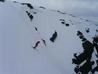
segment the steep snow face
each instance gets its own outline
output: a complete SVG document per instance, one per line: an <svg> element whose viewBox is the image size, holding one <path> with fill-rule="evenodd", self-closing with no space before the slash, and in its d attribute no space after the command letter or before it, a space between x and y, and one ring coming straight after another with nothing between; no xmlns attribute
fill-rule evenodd
<svg viewBox="0 0 98 74"><path fill-rule="evenodd" d="M81 18L79 18L71 14L65 13L58 10L53 10L45 9L47 8L41 6L39 7L34 7L30 4L26 3L10 2L5 2L0 4L0 61L0 73L3 74L67 74L75 74L80 72L82 74L96 73L97 74L98 63L97 59L98 55L98 36L97 38L98 32L98 27L88 20L85 20Z"/></svg>

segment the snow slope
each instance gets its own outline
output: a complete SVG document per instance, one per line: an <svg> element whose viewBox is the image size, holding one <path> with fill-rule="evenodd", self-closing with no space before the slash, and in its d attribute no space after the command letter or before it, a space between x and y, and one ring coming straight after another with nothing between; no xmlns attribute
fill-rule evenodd
<svg viewBox="0 0 98 74"><path fill-rule="evenodd" d="M76 74L74 70L76 66L76 64L72 64L72 60L74 57L74 53L77 53L78 55L83 52L84 49L82 44L83 42L77 35L78 31L81 32L86 39L93 44L94 39L93 38L98 35L98 27L90 21L79 18L71 14L65 13L58 10L56 10L46 9L46 8L41 6L39 7L35 7L32 9L25 4L23 4L16 2L7 2L7 1L3 3L1 1L0 6L0 74ZM96 56L97 52L95 51L97 50L95 47L91 58L90 61L92 61L96 62L96 59L98 59ZM57 37L56 37L54 42L53 43L50 39L55 31L57 32ZM96 67L96 63L91 67L94 68ZM33 15L33 19L31 19L29 15ZM39 42L37 47L35 47L37 42ZM82 64L78 65L81 66L81 65ZM96 74L98 73L97 71ZM83 74L85 73L80 73Z"/></svg>

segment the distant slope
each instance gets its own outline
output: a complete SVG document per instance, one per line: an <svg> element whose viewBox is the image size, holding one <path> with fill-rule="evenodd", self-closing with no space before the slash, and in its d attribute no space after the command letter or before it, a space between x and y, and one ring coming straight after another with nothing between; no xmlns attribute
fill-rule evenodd
<svg viewBox="0 0 98 74"><path fill-rule="evenodd" d="M0 74L75 74L81 72L81 74L88 74L92 72L97 74L98 62L97 63L98 55L98 29L95 24L87 20L82 19L77 17L72 14L65 13L58 10L51 10L41 6L39 7L33 7L31 4L27 3L9 2L5 1L4 3L0 2L0 61Z"/></svg>

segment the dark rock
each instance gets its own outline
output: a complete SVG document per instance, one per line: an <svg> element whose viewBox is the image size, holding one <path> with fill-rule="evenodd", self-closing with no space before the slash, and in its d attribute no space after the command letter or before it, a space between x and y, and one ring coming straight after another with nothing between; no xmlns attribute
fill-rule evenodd
<svg viewBox="0 0 98 74"><path fill-rule="evenodd" d="M98 73L98 66L97 66L91 71L92 73L93 74L97 71Z"/></svg>
<svg viewBox="0 0 98 74"><path fill-rule="evenodd" d="M29 17L32 21L33 18L33 15L29 15Z"/></svg>
<svg viewBox="0 0 98 74"><path fill-rule="evenodd" d="M0 0L0 2L5 2L5 0Z"/></svg>
<svg viewBox="0 0 98 74"><path fill-rule="evenodd" d="M84 38L80 38L82 39L82 42L86 41L88 39Z"/></svg>
<svg viewBox="0 0 98 74"><path fill-rule="evenodd" d="M89 33L90 31L89 27L87 30L86 28L86 32Z"/></svg>
<svg viewBox="0 0 98 74"><path fill-rule="evenodd" d="M76 73L79 73L79 66L76 66L74 70Z"/></svg>
<svg viewBox="0 0 98 74"><path fill-rule="evenodd" d="M83 33L79 31L77 31L77 36L82 35L83 35Z"/></svg>
<svg viewBox="0 0 98 74"><path fill-rule="evenodd" d="M98 43L98 36L95 36L94 38L94 42L97 43Z"/></svg>
<svg viewBox="0 0 98 74"><path fill-rule="evenodd" d="M96 31L97 32L98 32L97 28Z"/></svg>
<svg viewBox="0 0 98 74"><path fill-rule="evenodd" d="M63 21L60 23L65 24L65 22Z"/></svg>
<svg viewBox="0 0 98 74"><path fill-rule="evenodd" d="M66 26L69 26L68 22L67 24L66 22Z"/></svg>
<svg viewBox="0 0 98 74"><path fill-rule="evenodd" d="M93 73L91 74L93 74L97 71L98 73L98 60L96 60L97 66L93 68L91 72Z"/></svg>
<svg viewBox="0 0 98 74"><path fill-rule="evenodd" d="M45 9L47 9L45 7L41 6L40 7L40 8Z"/></svg>
<svg viewBox="0 0 98 74"><path fill-rule="evenodd" d="M26 5L31 9L33 9L33 6L29 3L21 3L22 5Z"/></svg>
<svg viewBox="0 0 98 74"><path fill-rule="evenodd" d="M79 69L79 70L81 73L82 74L87 74L92 70L92 66L94 63L95 62L88 61L82 65Z"/></svg>
<svg viewBox="0 0 98 74"><path fill-rule="evenodd" d="M64 19L60 19L61 23L64 24L65 24L65 20Z"/></svg>
<svg viewBox="0 0 98 74"><path fill-rule="evenodd" d="M31 15L27 10L26 12L32 22L33 16L34 15Z"/></svg>
<svg viewBox="0 0 98 74"><path fill-rule="evenodd" d="M36 49L37 48L39 43L41 42L39 41L38 40L33 48Z"/></svg>
<svg viewBox="0 0 98 74"><path fill-rule="evenodd" d="M97 36L95 37L94 38L93 43L97 52L97 56L98 54L98 36Z"/></svg>
<svg viewBox="0 0 98 74"><path fill-rule="evenodd" d="M43 42L46 47L46 41L43 39L41 39Z"/></svg>
<svg viewBox="0 0 98 74"><path fill-rule="evenodd" d="M35 30L38 31L37 27L35 27Z"/></svg>
<svg viewBox="0 0 98 74"><path fill-rule="evenodd" d="M67 14L58 10L56 11L59 12L61 14Z"/></svg>
<svg viewBox="0 0 98 74"><path fill-rule="evenodd" d="M86 40L86 41L82 43L82 46L84 50L80 55L79 54L77 57L75 52L74 57L76 58L72 59L73 63L74 63L78 65L82 63L83 61L87 60L91 60L92 54L94 50L94 46L90 41Z"/></svg>
<svg viewBox="0 0 98 74"><path fill-rule="evenodd" d="M91 63L92 54L94 51L94 46L97 50L98 48L98 44L97 46L98 41L97 37L94 37L93 42L93 43L87 40L84 36L82 32L78 31L77 32L77 36L79 36L79 37L82 41L82 46L84 50L83 51L83 52L78 55L76 54L78 53L74 53L74 58L72 59L72 63L75 64L76 64L76 65L75 69L73 70L77 73L76 74L82 73L80 74L88 74L91 70L92 74L94 74L96 70L97 72L98 70L98 65L93 69L92 70L92 65L94 65L94 61L92 62ZM84 65L80 66L82 63ZM84 63L82 62L87 61ZM79 66L77 67L78 64Z"/></svg>
<svg viewBox="0 0 98 74"><path fill-rule="evenodd" d="M37 14L37 12L33 12L33 14Z"/></svg>
<svg viewBox="0 0 98 74"><path fill-rule="evenodd" d="M50 39L50 41L54 42L57 37L57 32L55 31Z"/></svg>
<svg viewBox="0 0 98 74"><path fill-rule="evenodd" d="M82 35L80 35L79 38L82 39L85 37Z"/></svg>
<svg viewBox="0 0 98 74"><path fill-rule="evenodd" d="M64 19L60 19L60 21L66 21Z"/></svg>

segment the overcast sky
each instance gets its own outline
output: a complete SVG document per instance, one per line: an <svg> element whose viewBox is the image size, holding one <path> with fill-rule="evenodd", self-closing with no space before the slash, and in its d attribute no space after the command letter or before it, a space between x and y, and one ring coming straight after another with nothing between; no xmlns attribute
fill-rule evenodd
<svg viewBox="0 0 98 74"><path fill-rule="evenodd" d="M98 0L16 0L18 1L25 2L23 1L27 2L31 2L31 3L39 6L43 6L56 9L60 9L66 11L70 11L83 13L88 13L88 14L89 15L97 16L96 15L98 16L97 12L98 14ZM90 12L89 14L88 12Z"/></svg>
<svg viewBox="0 0 98 74"><path fill-rule="evenodd" d="M17 0L15 1L25 2L29 2L33 4L33 5L42 6L57 10L57 9L67 12L73 13L78 16L94 17L98 17L98 0Z"/></svg>

